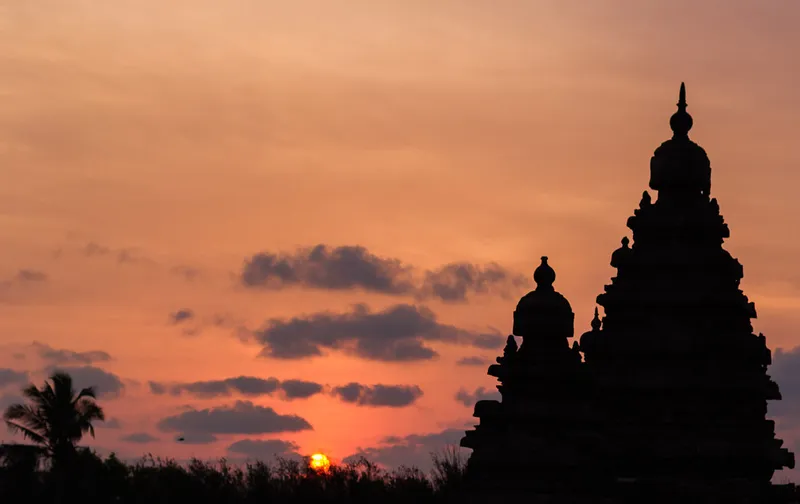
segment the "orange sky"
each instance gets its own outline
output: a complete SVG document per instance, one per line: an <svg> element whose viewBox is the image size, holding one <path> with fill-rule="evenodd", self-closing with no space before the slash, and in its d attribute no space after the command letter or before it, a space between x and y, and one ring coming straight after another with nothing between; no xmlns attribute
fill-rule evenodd
<svg viewBox="0 0 800 504"><path fill-rule="evenodd" d="M119 377L126 386L119 398L100 401L122 427L99 429L95 446L134 457L145 452L176 457L225 455L228 445L243 438L296 441L300 453L323 449L337 459L380 444L384 437L436 433L465 426L472 410L455 400L456 392L495 385L482 366L456 366L462 356L493 358L499 351L432 342L439 359L404 363L370 361L333 350L318 358L290 360L256 358L262 347L235 337L233 325L255 330L271 319L347 310L361 302L375 312L399 303L425 304L441 322L474 332L509 334L514 303L525 289L512 288L509 297L475 294L461 304L352 290L244 288L237 279L245 260L258 252L279 253L316 245L361 246L381 258L397 258L420 271L455 262L481 265L494 261L514 274L530 275L545 253L558 274L556 286L574 305L577 335L587 329L596 296L613 273L608 263L647 184L651 152L666 139L680 81L686 81L693 139L708 151L713 167L712 190L733 233L726 246L745 266L743 288L760 312L754 327L767 335L770 348L795 348L800 315L800 237L790 231L800 206L796 197L800 100L796 2L693 1L438 1L116 0L0 2L0 276L0 340L6 349L0 367L29 372L38 383L50 362L38 355L33 340L55 349L108 352L110 360L91 363ZM190 382L242 376L307 380L334 387L351 383L419 386L424 394L404 408L356 406L325 393L292 402L273 396L250 398L256 404L305 418L314 430L267 435L221 434L212 444L180 445L155 425L189 405L197 410L236 402L238 395L213 399L151 394L146 382ZM194 310L194 320L171 326L168 315L180 309ZM136 444L121 438L146 432L161 441ZM210 320L221 313L236 321L231 327L210 327ZM20 269L45 273L44 282L18 276ZM191 282L172 269L191 267L199 273ZM105 248L106 254L86 255L89 242ZM0 393L12 398L19 385L9 383ZM781 433L792 446L800 435L785 429ZM118 262L119 251L134 259Z"/></svg>

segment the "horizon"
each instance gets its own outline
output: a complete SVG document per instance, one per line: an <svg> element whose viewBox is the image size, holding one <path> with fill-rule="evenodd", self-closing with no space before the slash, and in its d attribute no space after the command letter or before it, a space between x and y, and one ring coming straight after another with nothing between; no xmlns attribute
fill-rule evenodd
<svg viewBox="0 0 800 504"><path fill-rule="evenodd" d="M705 2L613 2L576 9L561 1L513 2L490 8L478 2L353 2L344 7L316 1L219 4L119 0L100 5L84 0L65 5L50 1L0 7L0 55L6 74L0 92L1 231L0 406L17 401L22 385L41 382L53 367L71 369L79 386L96 385L109 420L81 443L132 460L146 453L184 460L323 453L336 462L358 453L384 465L427 465L429 451L457 441L471 425L474 401L497 393L486 369L502 351L517 300L533 287L532 273L545 255L556 272L555 288L571 302L577 337L589 330L597 296L613 275L610 256L629 231L624 225L647 187L650 155L670 134L669 122L683 80L694 125L689 137L707 151L712 164L712 191L732 232L723 245L746 268L741 288L757 307L754 333L764 332L774 359L770 371L785 399L769 407L778 435L794 451L800 450L798 346L800 271L795 262L800 241L789 229L800 208L795 195L800 98L792 84L800 69L793 51L800 39L791 22L800 12L800 3ZM796 478L795 471L781 471L774 479Z"/></svg>

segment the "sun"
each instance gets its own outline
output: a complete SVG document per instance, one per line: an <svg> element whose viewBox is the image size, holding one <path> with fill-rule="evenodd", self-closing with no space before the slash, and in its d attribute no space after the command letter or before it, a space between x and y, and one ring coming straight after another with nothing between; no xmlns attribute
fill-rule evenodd
<svg viewBox="0 0 800 504"><path fill-rule="evenodd" d="M311 455L309 461L309 467L319 472L324 472L329 469L331 464L329 458L325 454L321 453L316 453Z"/></svg>

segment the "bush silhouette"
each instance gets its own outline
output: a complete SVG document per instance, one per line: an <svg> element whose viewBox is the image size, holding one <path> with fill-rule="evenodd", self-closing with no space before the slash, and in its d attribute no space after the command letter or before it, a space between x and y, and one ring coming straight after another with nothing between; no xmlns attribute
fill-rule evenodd
<svg viewBox="0 0 800 504"><path fill-rule="evenodd" d="M94 437L93 421L104 420L103 410L96 402L93 387L75 391L71 377L64 373L55 373L39 388L32 384L22 390L27 403L10 405L3 417L9 429L35 444L0 444L0 502L52 503L79 502L126 504L154 504L184 502L196 504L305 503L421 503L450 502L462 488L465 464L455 448L433 455L434 468L430 476L416 468L403 467L390 472L364 458L345 464L332 464L325 472L312 469L308 460L277 458L274 463L256 462L240 466L230 464L225 458L212 463L194 459L185 465L173 459L146 455L134 463L125 463L113 453L103 459L92 450L76 446L87 432Z"/></svg>

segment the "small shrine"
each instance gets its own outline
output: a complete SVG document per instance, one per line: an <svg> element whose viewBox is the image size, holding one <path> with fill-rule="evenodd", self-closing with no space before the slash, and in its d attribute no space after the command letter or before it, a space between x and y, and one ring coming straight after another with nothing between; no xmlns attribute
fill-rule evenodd
<svg viewBox="0 0 800 504"><path fill-rule="evenodd" d="M468 470L476 491L497 497L501 494L517 495L521 493L556 494L567 492L582 481L580 470L586 463L584 454L578 449L586 440L580 426L586 420L588 390L577 342L569 343L574 334L574 314L567 299L553 288L556 275L545 256L535 272L536 289L521 298L514 313L513 334L509 336L502 357L497 357L497 363L489 367L488 374L497 378L502 383L498 387L502 400L482 400L475 405L475 416L482 420L475 430L468 432L460 445L473 449ZM519 347L515 336L522 338Z"/></svg>
<svg viewBox="0 0 800 504"><path fill-rule="evenodd" d="M610 257L617 274L596 299L604 315L596 307L590 330L570 345L574 315L567 300L552 287L556 276L545 257L534 275L538 288L521 299L514 314L513 334L523 339L518 349L515 337L510 335L503 355L487 372L500 380L501 401L479 401L473 415L481 420L475 430L468 432L460 444L472 449L466 477L474 495L507 493L530 496L530 502L622 502L783 503L798 502L795 487L770 483L775 470L794 467L794 456L775 435L773 421L767 419L767 400L781 400L778 386L766 373L772 357L763 334L754 334L751 320L756 318L756 309L739 287L744 268L721 245L731 235L715 198L711 198L711 166L705 150L687 137L694 121L687 111L685 87L682 83L676 112L669 121L674 136L657 148L650 162L650 189L658 193L655 201L647 190L627 224L632 233Z"/></svg>

